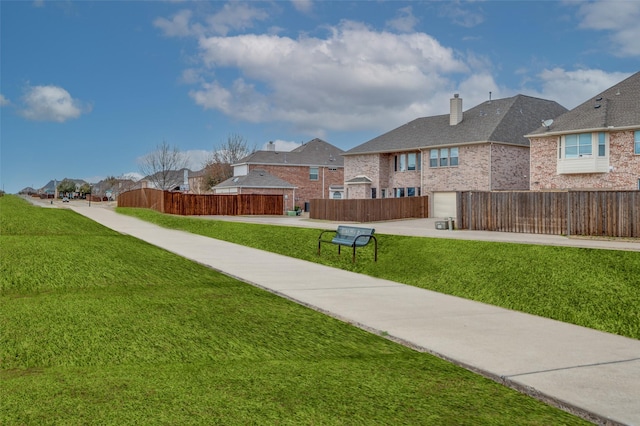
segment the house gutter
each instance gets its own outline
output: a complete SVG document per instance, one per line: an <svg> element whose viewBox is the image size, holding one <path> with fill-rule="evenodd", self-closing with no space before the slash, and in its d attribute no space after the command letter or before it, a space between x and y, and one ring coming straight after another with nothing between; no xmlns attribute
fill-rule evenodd
<svg viewBox="0 0 640 426"><path fill-rule="evenodd" d="M613 131L617 131L636 130L640 128L638 125L634 125L630 126L623 126L617 127L613 126L579 129L571 129L560 131L551 131L543 133L531 134L524 135L524 137L529 138L538 137L557 136L569 134L577 132L583 133L596 132L606 131L610 132Z"/></svg>
<svg viewBox="0 0 640 426"><path fill-rule="evenodd" d="M479 141L458 142L454 142L443 144L423 146L419 146L414 148L391 149L382 151L372 151L352 153L347 154L347 153L341 154L344 156L371 155L388 154L408 152L413 152L417 150L422 151L426 151L430 149L437 148L475 145L491 143L503 145L522 147L527 147L530 145L526 144L512 143L500 141L478 140Z"/></svg>

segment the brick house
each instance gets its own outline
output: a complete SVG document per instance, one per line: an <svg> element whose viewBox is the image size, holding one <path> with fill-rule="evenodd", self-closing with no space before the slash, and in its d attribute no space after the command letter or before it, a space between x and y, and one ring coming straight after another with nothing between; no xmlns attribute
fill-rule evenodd
<svg viewBox="0 0 640 426"><path fill-rule="evenodd" d="M530 141L531 165L530 190L573 189L592 189L627 190L640 189L640 71L555 119L552 123L541 127L527 136Z"/></svg>
<svg viewBox="0 0 640 426"><path fill-rule="evenodd" d="M456 94L450 101L450 114L419 118L360 145L344 153L346 198L378 198L432 195L432 216L455 216L455 191L471 190L484 191L529 189L529 140L523 136L540 126L541 121L556 117L568 110L556 102L522 95L496 100L489 100L463 112L462 99Z"/></svg>
<svg viewBox="0 0 640 426"><path fill-rule="evenodd" d="M294 210L295 206L296 190L295 186L287 182L268 173L262 169L254 169L245 175L235 176L217 185L213 189L215 194L254 194L277 195L283 195L283 212L290 210Z"/></svg>
<svg viewBox="0 0 640 426"><path fill-rule="evenodd" d="M332 198L341 198L343 190L344 174L344 161L342 155L344 151L320 139L316 138L288 152L276 151L274 143L270 142L267 150L256 151L233 165L234 177L214 187L214 193L232 193L233 183L245 182L244 186L236 186L241 193L272 193L283 194L282 190L291 191L291 204L288 209L298 206L304 208L311 199ZM278 186L274 186L275 179L279 180Z"/></svg>

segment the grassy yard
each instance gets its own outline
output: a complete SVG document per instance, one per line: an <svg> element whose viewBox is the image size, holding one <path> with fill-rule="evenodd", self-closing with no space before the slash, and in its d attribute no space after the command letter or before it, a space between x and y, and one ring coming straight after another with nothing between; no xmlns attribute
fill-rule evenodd
<svg viewBox="0 0 640 426"><path fill-rule="evenodd" d="M539 425L584 424L584 421L429 355L419 353L223 275L135 239L108 230L68 210L37 208L12 195L0 199L0 425L84 424L265 424L370 425L374 424L495 425Z"/></svg>
<svg viewBox="0 0 640 426"><path fill-rule="evenodd" d="M636 252L458 240L387 235L378 235L379 247L378 263L373 262L372 246L358 250L358 262L353 266L350 255L337 256L335 248L328 246L323 248L321 258L316 255L317 240L320 230L316 229L261 225L165 215L149 210L119 208L119 212L153 222L166 227L179 229L282 254L436 291L629 337L640 339L640 254ZM325 229L335 229L334 225L327 224Z"/></svg>

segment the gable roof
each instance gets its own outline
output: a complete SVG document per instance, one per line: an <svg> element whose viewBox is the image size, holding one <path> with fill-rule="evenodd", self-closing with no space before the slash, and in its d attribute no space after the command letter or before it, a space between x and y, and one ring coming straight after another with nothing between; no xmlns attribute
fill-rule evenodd
<svg viewBox="0 0 640 426"><path fill-rule="evenodd" d="M56 187L61 184L64 180L70 181L76 184L76 186L81 186L85 184L87 184L87 182L81 179L77 179L65 178L61 180L50 180L46 185L42 187L39 191L46 193L53 193L56 191Z"/></svg>
<svg viewBox="0 0 640 426"><path fill-rule="evenodd" d="M549 127L540 127L528 136L555 134L588 129L606 129L610 127L640 127L640 71L617 84L591 98L575 108L557 117Z"/></svg>
<svg viewBox="0 0 640 426"><path fill-rule="evenodd" d="M228 188L232 187L235 188L239 187L246 188L279 188L292 189L297 187L294 185L270 174L264 170L260 169L255 169L243 176L236 176L228 179L215 186L214 188Z"/></svg>
<svg viewBox="0 0 640 426"><path fill-rule="evenodd" d="M482 142L493 142L529 146L529 141L523 136L539 126L541 121L550 118L554 118L568 110L556 102L522 95L517 95L513 97L486 101L464 112L462 121L456 125L450 125L449 114L419 118L371 140L348 151L343 155L390 152L416 149L436 146L468 144Z"/></svg>
<svg viewBox="0 0 640 426"><path fill-rule="evenodd" d="M369 178L363 175L359 175L355 177L346 181L345 183L348 184L371 184L373 181Z"/></svg>
<svg viewBox="0 0 640 426"><path fill-rule="evenodd" d="M316 138L288 152L265 150L257 151L238 161L234 166L242 164L273 165L283 165L296 166L300 165L307 166L323 166L344 167L344 160L341 155L344 151L320 139Z"/></svg>

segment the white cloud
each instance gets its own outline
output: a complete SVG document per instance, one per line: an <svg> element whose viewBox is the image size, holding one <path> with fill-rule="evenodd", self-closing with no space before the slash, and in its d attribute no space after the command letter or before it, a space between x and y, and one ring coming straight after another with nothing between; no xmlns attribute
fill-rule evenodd
<svg viewBox="0 0 640 426"><path fill-rule="evenodd" d="M412 32L419 21L413 14L412 6L408 6L403 8L399 9L397 17L386 22L386 26L397 31L405 33Z"/></svg>
<svg viewBox="0 0 640 426"><path fill-rule="evenodd" d="M138 172L126 172L117 178L120 179L129 179L134 181L138 181L143 178L144 178L144 176Z"/></svg>
<svg viewBox="0 0 640 426"><path fill-rule="evenodd" d="M4 95L0 94L0 107L6 106L11 104L9 103L11 103L9 99L7 99Z"/></svg>
<svg viewBox="0 0 640 426"><path fill-rule="evenodd" d="M262 21L268 19L268 14L262 9L253 7L249 4L237 2L229 2L224 5L219 12L207 16L205 25L198 22L192 22L193 14L191 10L185 9L178 12L169 19L161 17L155 19L153 24L162 31L165 36L172 37L184 37L191 36L202 37L213 34L226 36L229 32L236 30L245 30L253 27L255 21Z"/></svg>
<svg viewBox="0 0 640 426"><path fill-rule="evenodd" d="M189 93L196 103L206 108L219 110L232 117L253 122L281 121L295 123L296 128L312 134L322 129L349 130L387 127L420 115L438 112L446 105L455 85L451 79L453 75L469 73L469 67L458 54L425 33L399 34L374 31L364 25L346 20L336 27L331 27L327 38L303 37L296 39L274 35L259 35L249 34L232 37L212 37L200 39L201 57L204 65L210 69L236 68L243 75L228 85L219 80L206 82ZM434 105L434 97L443 103ZM475 74L482 74L483 69L477 69Z"/></svg>
<svg viewBox="0 0 640 426"><path fill-rule="evenodd" d="M474 27L484 22L484 16L482 12L478 10L472 10L469 2L465 3L464 8L459 1L452 1L450 2L443 2L440 11L440 15L449 18L454 24L468 28Z"/></svg>
<svg viewBox="0 0 640 426"><path fill-rule="evenodd" d="M254 21L261 21L267 19L268 15L264 10L251 7L249 4L237 2L231 2L225 4L220 12L206 18L210 29L216 34L226 35L232 30L242 30L252 28Z"/></svg>
<svg viewBox="0 0 640 426"><path fill-rule="evenodd" d="M273 141L276 151L285 152L289 152L296 148L300 147L301 143L290 141L286 141L277 139ZM269 142L265 142L260 148L262 150L267 150Z"/></svg>
<svg viewBox="0 0 640 426"><path fill-rule="evenodd" d="M50 86L31 86L27 88L22 100L24 104L24 108L20 112L22 116L30 120L39 121L48 121L63 122L68 120L77 118L83 113L87 113L91 111L91 107L88 105L84 106L79 100L73 99L69 93L61 87L49 85Z"/></svg>
<svg viewBox="0 0 640 426"><path fill-rule="evenodd" d="M107 178L104 176L96 175L98 176L94 176L82 178L85 182L92 184L92 185L97 183Z"/></svg>
<svg viewBox="0 0 640 426"><path fill-rule="evenodd" d="M189 10L182 10L174 15L171 20L164 18L158 18L152 23L157 27L161 29L166 36L173 37L182 37L194 35L195 31L190 26L190 20L193 13Z"/></svg>
<svg viewBox="0 0 640 426"><path fill-rule="evenodd" d="M211 158L212 152L204 150L189 150L181 152L186 161L186 167L192 171L196 171L201 170L206 162Z"/></svg>
<svg viewBox="0 0 640 426"><path fill-rule="evenodd" d="M591 69L587 69L572 71L567 71L561 68L555 68L553 69L547 69L538 75L539 83L540 81L541 91L534 91L533 95L554 100L569 109L573 108L586 101L595 95L629 77L630 73L613 72L609 73L601 70Z"/></svg>
<svg viewBox="0 0 640 426"><path fill-rule="evenodd" d="M299 11L299 12L308 13L313 9L313 1L311 0L291 0L291 2L295 9Z"/></svg>
<svg viewBox="0 0 640 426"><path fill-rule="evenodd" d="M610 38L613 43L614 54L627 57L640 56L640 25L637 24L640 20L640 2L634 1L595 1L580 3L579 12L582 19L580 25L582 28L606 31L610 32Z"/></svg>

